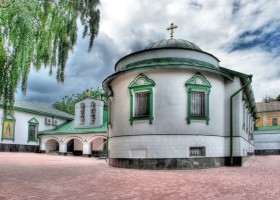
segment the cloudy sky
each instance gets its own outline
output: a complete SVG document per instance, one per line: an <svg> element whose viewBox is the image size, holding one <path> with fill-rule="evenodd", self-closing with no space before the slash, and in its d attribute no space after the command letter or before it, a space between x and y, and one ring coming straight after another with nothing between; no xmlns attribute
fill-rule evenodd
<svg viewBox="0 0 280 200"><path fill-rule="evenodd" d="M280 92L280 13L280 0L162 0L158 1L154 0L101 0L101 18L99 34L95 41L93 51L87 53L88 39L81 39L81 33L74 51L70 55L67 66L64 85L58 84L54 76L49 76L47 70L42 70L38 72L32 71L29 78L27 94L24 98L19 89L16 98L50 105L64 96L83 91L88 88L100 88L103 80L113 73L114 64L122 57L132 52L144 49L150 43L169 38L169 33L166 29L172 21L179 27L175 31L175 38L188 40L198 45L201 49L214 55L219 58L221 66L248 74L253 74L253 85L256 101L261 101L265 95L276 97Z"/></svg>

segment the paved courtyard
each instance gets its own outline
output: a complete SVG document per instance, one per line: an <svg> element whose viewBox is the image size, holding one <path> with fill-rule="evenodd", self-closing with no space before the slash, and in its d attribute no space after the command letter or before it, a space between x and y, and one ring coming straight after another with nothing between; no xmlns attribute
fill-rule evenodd
<svg viewBox="0 0 280 200"><path fill-rule="evenodd" d="M162 171L123 169L109 167L104 160L98 160L94 158L72 157L26 153L0 153L0 200L25 199L100 199L104 199L108 200L115 199L169 199L209 199L213 200L220 199L234 200L245 199L280 199L280 156L256 156L251 158L244 167L224 167L212 169L192 170L184 170Z"/></svg>

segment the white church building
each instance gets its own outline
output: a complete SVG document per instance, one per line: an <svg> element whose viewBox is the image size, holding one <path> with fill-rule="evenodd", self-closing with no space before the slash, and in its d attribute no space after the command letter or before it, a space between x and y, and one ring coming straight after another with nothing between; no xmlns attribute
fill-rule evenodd
<svg viewBox="0 0 280 200"><path fill-rule="evenodd" d="M118 61L115 66L115 73L106 78L103 82L103 87L107 95L106 107L103 101L89 98L75 104L75 116L70 115L50 108L36 107L31 109L32 105L15 105L14 115L4 115L1 109L2 123L1 122L2 136L0 143L0 151L20 151L19 148L35 151L50 153L55 152L64 155L100 156L100 153L107 152L108 162L110 166L126 168L147 169L187 169L217 167L227 165L241 165L254 151L253 134L256 117L256 105L251 84L253 76L230 70L220 66L218 58L211 54L204 51L193 43L186 40L173 38L173 23L171 27L171 38L152 43L144 49L125 56Z"/></svg>
<svg viewBox="0 0 280 200"><path fill-rule="evenodd" d="M108 105L108 135L109 139L108 150L109 166L144 169L185 169L217 167L227 165L240 165L254 152L253 133L256 116L256 107L253 90L251 86L252 76L224 68L219 65L219 60L213 55L204 51L193 43L182 39L174 39L172 34L170 39L166 39L150 44L143 50L131 53L120 59L115 66L115 73L105 79L103 83L103 87L109 98Z"/></svg>

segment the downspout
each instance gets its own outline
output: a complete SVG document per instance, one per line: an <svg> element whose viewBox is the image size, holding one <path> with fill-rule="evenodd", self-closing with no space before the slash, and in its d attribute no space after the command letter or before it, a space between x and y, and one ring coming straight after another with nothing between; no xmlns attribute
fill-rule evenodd
<svg viewBox="0 0 280 200"><path fill-rule="evenodd" d="M238 93L244 89L252 82L252 77L254 76L250 75L248 77L249 79L247 83L246 83L230 97L230 164L231 166L234 165L233 160L233 97L237 95Z"/></svg>

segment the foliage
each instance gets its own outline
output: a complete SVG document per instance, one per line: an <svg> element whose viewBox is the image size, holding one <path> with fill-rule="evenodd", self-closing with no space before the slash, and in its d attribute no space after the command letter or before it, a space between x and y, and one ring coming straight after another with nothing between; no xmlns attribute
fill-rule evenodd
<svg viewBox="0 0 280 200"><path fill-rule="evenodd" d="M53 104L52 105L53 108L66 112L71 114L75 114L75 103L79 102L80 101L89 97L91 97L95 99L101 99L106 101L105 97L103 95L103 90L97 89L98 90L93 90L92 88L84 90L82 93L80 93L72 94L71 96L67 96L63 97L61 101L58 101Z"/></svg>
<svg viewBox="0 0 280 200"><path fill-rule="evenodd" d="M280 95L279 95L275 98L271 97L266 95L266 97L263 97L263 102L267 102L276 101L280 101Z"/></svg>
<svg viewBox="0 0 280 200"><path fill-rule="evenodd" d="M0 93L0 97L3 102L5 110L11 110L14 102L14 96L17 86L21 85L22 93L26 94L28 76L32 64L38 71L42 65L49 68L49 73L52 74L53 67L57 67L56 72L56 77L59 82L64 83L64 72L69 53L73 48L77 40L78 19L79 17L83 28L83 37L89 36L90 39L88 48L89 52L92 49L94 40L98 33L100 17L100 13L98 8L99 0L0 0Z"/></svg>

